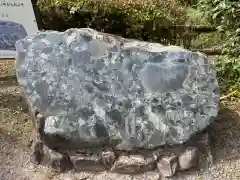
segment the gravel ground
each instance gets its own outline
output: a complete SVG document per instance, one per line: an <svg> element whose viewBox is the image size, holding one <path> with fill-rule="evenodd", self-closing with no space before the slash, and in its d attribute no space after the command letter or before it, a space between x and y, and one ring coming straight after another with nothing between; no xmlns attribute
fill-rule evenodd
<svg viewBox="0 0 240 180"><path fill-rule="evenodd" d="M31 132L31 123L30 118L27 113L27 107L23 100L21 92L13 76L14 74L14 65L13 61L0 61L0 180L111 180L115 179L122 180L158 180L163 179L155 172L149 172L135 176L114 174L106 172L98 173L97 174L84 172L78 173L71 172L64 174L58 174L52 170L44 167L38 166L36 167L29 162L29 139ZM186 172L182 173L171 179L174 180L240 180L240 101L234 101L229 101L223 105L216 121L209 129L211 140L211 148L214 161L214 164L211 169L199 172L195 171Z"/></svg>

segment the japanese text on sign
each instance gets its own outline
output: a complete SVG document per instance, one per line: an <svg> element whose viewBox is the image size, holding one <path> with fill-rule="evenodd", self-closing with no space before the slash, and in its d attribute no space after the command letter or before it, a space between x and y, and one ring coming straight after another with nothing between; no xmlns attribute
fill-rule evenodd
<svg viewBox="0 0 240 180"><path fill-rule="evenodd" d="M0 1L0 7L24 7L24 3L22 1L21 3L17 2L12 2Z"/></svg>

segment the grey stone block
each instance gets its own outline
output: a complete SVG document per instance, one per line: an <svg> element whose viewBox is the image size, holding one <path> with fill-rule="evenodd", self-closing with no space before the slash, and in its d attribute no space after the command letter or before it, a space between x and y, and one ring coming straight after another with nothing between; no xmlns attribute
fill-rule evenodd
<svg viewBox="0 0 240 180"><path fill-rule="evenodd" d="M106 145L116 141L116 147L125 150L136 148L154 148L165 145L174 145L181 144L189 140L191 136L204 129L214 120L218 113L220 96L214 63L204 55L173 46L164 46L160 44L136 41L98 32L91 29L70 29L64 32L50 31L40 32L35 35L16 42L17 56L16 70L18 81L22 88L29 103L30 107L36 107L45 118L44 133L51 140L49 144L53 147L58 144L55 137L60 137L61 146L68 148L83 148L89 145Z"/></svg>

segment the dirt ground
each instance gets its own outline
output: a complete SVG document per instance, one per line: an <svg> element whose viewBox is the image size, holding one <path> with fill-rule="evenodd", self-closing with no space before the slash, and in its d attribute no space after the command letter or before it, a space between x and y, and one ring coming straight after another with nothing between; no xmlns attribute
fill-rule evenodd
<svg viewBox="0 0 240 180"><path fill-rule="evenodd" d="M91 173L77 173L71 172L63 174L58 174L52 170L45 167L35 166L29 162L29 139L31 131L31 121L27 111L27 107L23 100L21 92L14 78L14 61L0 60L0 180L111 180L115 179L122 180L158 180L163 179L155 172L150 172L134 176L114 174L105 172L95 174ZM184 172L171 179L174 180L240 180L240 100L229 101L222 105L219 115L216 121L210 128L211 148L214 161L214 165L209 170Z"/></svg>

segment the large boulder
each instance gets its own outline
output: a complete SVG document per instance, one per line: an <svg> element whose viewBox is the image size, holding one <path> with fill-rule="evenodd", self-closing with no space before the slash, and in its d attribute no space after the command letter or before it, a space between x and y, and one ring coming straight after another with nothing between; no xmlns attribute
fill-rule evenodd
<svg viewBox="0 0 240 180"><path fill-rule="evenodd" d="M164 46L160 44L143 42L123 38L108 34L98 32L87 28L82 29L70 29L64 32L46 31L21 40L16 43L17 55L16 69L17 73L17 78L24 92L30 107L36 109L45 118L44 135L52 148L56 148L60 141L61 146L67 148L83 148L89 146L108 145L114 142L118 150L130 150L134 148L153 148L164 145L171 145L182 144L195 134L204 129L214 120L218 113L220 96L214 63L204 55L173 46Z"/></svg>
<svg viewBox="0 0 240 180"><path fill-rule="evenodd" d="M17 41L21 39L26 37L27 35L27 33L23 25L15 22L10 21L6 21L0 20L0 50L15 50L15 45L16 41Z"/></svg>

